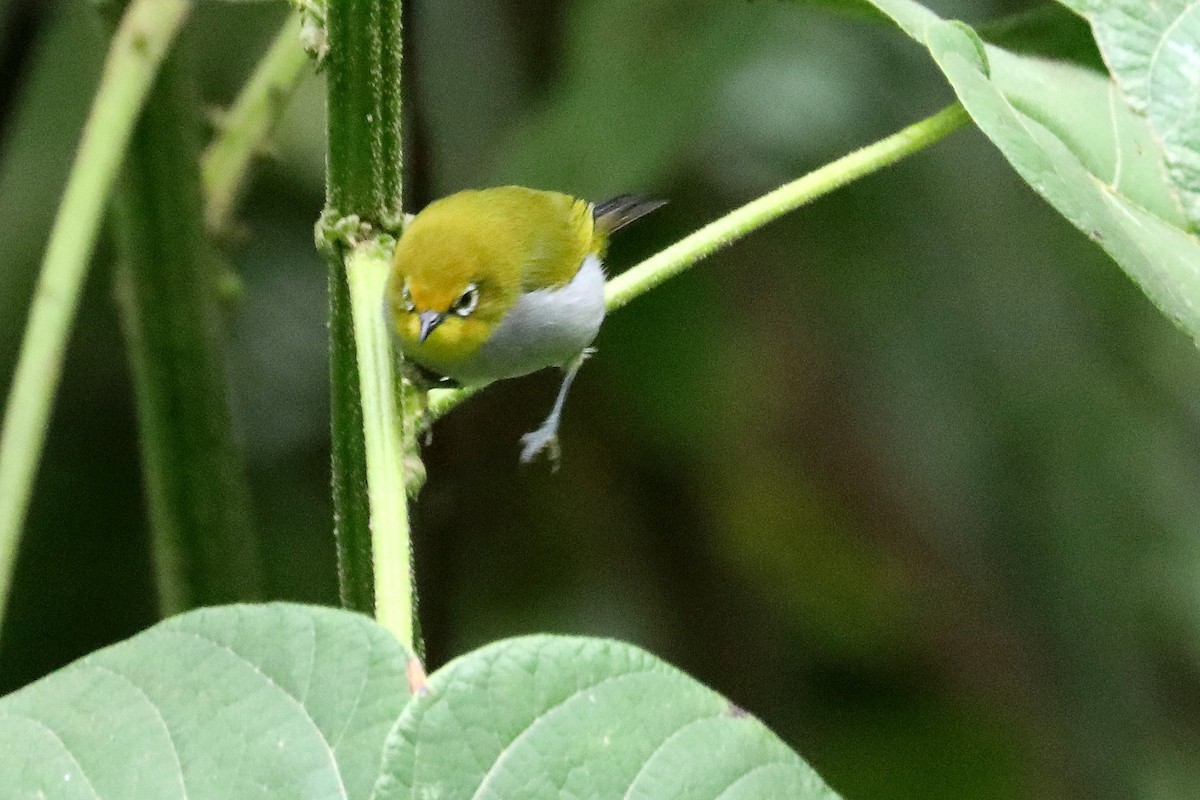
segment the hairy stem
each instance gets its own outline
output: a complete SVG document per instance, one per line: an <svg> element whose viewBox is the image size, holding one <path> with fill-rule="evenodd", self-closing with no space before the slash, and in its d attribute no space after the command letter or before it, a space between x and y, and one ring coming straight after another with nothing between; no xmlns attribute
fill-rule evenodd
<svg viewBox="0 0 1200 800"><path fill-rule="evenodd" d="M327 182L327 208L339 217L355 217L379 231L396 230L401 221L402 155L401 124L401 12L399 0L329 0L327 10L328 55L326 59L328 118Z"/></svg>
<svg viewBox="0 0 1200 800"><path fill-rule="evenodd" d="M44 442L53 398L61 376L62 361L101 218L136 121L162 61L192 7L190 0L134 0L128 7L113 38L101 78L51 234L42 266L9 396L0 441L0 612L6 601L21 532Z"/></svg>
<svg viewBox="0 0 1200 800"><path fill-rule="evenodd" d="M344 607L369 614L375 610L374 577L363 416L360 398L360 377L350 292L345 269L337 249L329 260L328 295L329 301L331 422L331 457L332 489L340 600Z"/></svg>
<svg viewBox="0 0 1200 800"><path fill-rule="evenodd" d="M387 264L386 234L397 232L402 219L401 75L401 18L399 0L329 0L326 13L328 52L326 56L328 121L326 209L318 226L318 241L328 260L330 285L333 481L340 586L344 605L370 611L406 646L414 650L412 581L404 459L411 448L403 439L413 426L395 422L394 363L381 355L389 349L381 308Z"/></svg>
<svg viewBox="0 0 1200 800"><path fill-rule="evenodd" d="M860 178L878 171L935 143L970 120L962 106L956 103L881 140L836 160L729 213L608 281L605 293L606 307L609 312L622 308L632 300L684 271L722 247L730 244L791 211ZM432 421L443 415L478 390L435 390L430 392L428 420Z"/></svg>

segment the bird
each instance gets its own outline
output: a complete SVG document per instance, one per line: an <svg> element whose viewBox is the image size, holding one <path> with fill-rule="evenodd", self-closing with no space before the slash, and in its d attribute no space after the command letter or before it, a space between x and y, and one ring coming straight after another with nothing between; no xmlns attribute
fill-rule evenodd
<svg viewBox="0 0 1200 800"><path fill-rule="evenodd" d="M538 428L522 437L521 463L528 463L544 452L556 470L560 456L558 429L565 399L578 370L589 354L605 315L603 263L610 235L666 203L628 194L594 203L564 193L514 186L464 190L432 202L408 221L396 244L386 288L386 308L401 355L429 379L471 388L499 380L519 377L551 366L565 373L551 411Z"/></svg>

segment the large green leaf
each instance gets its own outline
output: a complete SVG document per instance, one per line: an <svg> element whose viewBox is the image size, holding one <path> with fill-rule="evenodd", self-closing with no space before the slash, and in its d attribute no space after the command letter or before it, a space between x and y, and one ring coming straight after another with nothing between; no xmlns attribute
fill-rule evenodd
<svg viewBox="0 0 1200 800"><path fill-rule="evenodd" d="M929 50L974 121L1026 181L1070 221L1102 246L1137 282L1162 311L1200 341L1200 239L1187 231L1187 220L1162 167L1165 154L1143 117L1131 110L1108 77L1080 66L1012 53L984 42L966 25L944 20L912 0L872 0L873 4Z"/></svg>
<svg viewBox="0 0 1200 800"><path fill-rule="evenodd" d="M1168 174L1193 228L1200 226L1200 2L1190 0L1063 0L1065 4L1088 18L1107 62L1129 103L1146 116L1163 148Z"/></svg>
<svg viewBox="0 0 1200 800"><path fill-rule="evenodd" d="M387 739L382 773L374 795L377 800L435 797L448 800L602 798L695 800L721 798L725 800L836 800L836 796L804 762L757 720L669 665L629 645L598 639L539 636L501 641L452 662L429 678L428 691L414 698Z"/></svg>
<svg viewBox="0 0 1200 800"><path fill-rule="evenodd" d="M0 700L0 797L122 800L294 798L366 798L375 779L384 737L408 699L405 650L384 630L366 617L333 609L279 604L205 609L170 619L127 641L98 652Z"/></svg>

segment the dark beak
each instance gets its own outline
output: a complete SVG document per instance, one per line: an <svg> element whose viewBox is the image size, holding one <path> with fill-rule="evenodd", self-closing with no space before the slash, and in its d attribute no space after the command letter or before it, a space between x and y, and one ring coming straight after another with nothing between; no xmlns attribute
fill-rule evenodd
<svg viewBox="0 0 1200 800"><path fill-rule="evenodd" d="M419 342L424 343L431 333L443 322L445 315L431 310L427 310L420 313L418 317L420 323L419 338Z"/></svg>

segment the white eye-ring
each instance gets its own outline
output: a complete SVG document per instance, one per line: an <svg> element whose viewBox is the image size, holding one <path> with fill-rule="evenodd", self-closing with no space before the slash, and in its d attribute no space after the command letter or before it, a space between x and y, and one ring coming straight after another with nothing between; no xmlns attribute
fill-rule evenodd
<svg viewBox="0 0 1200 800"><path fill-rule="evenodd" d="M479 291L477 285L473 283L467 285L464 291L451 307L451 312L461 317L469 316L477 307L479 299Z"/></svg>
<svg viewBox="0 0 1200 800"><path fill-rule="evenodd" d="M401 302L405 310L409 312L415 312L415 305L412 299L410 290L408 284L406 283L402 286L401 297Z"/></svg>

